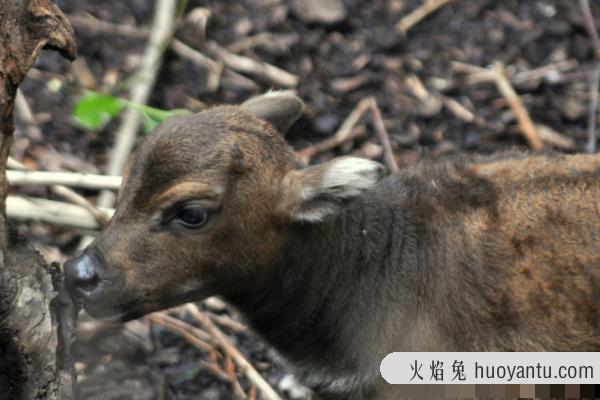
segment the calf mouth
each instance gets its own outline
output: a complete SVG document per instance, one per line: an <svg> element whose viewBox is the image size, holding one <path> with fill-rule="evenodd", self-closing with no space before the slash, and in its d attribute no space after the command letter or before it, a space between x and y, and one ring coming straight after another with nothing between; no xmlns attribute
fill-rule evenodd
<svg viewBox="0 0 600 400"><path fill-rule="evenodd" d="M109 322L126 322L140 317L146 314L141 308L142 300L141 298L136 298L129 300L117 302L112 299L103 298L89 299L82 298L78 300L87 313L94 318Z"/></svg>
<svg viewBox="0 0 600 400"><path fill-rule="evenodd" d="M91 317L108 322L126 322L154 312L182 305L189 302L205 300L209 296L201 290L171 296L158 298L141 294L137 296L129 296L120 300L114 293L110 294L106 293L100 296L84 297L78 299L79 302Z"/></svg>

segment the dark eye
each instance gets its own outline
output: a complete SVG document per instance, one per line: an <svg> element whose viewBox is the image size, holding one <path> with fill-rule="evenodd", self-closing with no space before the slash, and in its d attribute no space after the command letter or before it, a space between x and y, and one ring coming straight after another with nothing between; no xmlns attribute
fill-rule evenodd
<svg viewBox="0 0 600 400"><path fill-rule="evenodd" d="M208 218L208 210L196 204L189 204L182 207L176 214L175 219L187 228L199 228L207 222Z"/></svg>

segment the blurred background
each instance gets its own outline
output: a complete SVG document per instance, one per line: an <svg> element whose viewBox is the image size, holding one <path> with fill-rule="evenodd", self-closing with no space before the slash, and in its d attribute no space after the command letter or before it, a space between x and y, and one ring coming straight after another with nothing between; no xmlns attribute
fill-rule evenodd
<svg viewBox="0 0 600 400"><path fill-rule="evenodd" d="M119 176L124 160L154 125L176 110L199 111L215 104L239 102L271 89L295 90L306 103L305 112L286 137L306 162L321 162L339 155L352 154L385 162L389 169L409 167L420 161L463 151L488 153L513 148L567 152L595 152L600 50L594 26L600 26L600 1L570 0L242 0L238 1L162 0L55 0L75 27L80 52L72 65L53 52L45 52L24 83L17 107L17 132L12 150L13 168ZM77 367L85 399L215 399L266 398L260 383L248 378L238 359L189 308L160 313L122 326L109 326L86 319L81 325ZM114 205L114 191L102 193L103 184L75 188L79 200L43 184L19 184L12 190L13 201L8 210L17 231L32 240L50 261L62 261L77 251L100 228ZM216 298L198 306L229 342L283 398L291 396L279 386L286 371L269 356L269 348L239 323L236 313ZM65 202L79 204L79 214L61 205Z"/></svg>

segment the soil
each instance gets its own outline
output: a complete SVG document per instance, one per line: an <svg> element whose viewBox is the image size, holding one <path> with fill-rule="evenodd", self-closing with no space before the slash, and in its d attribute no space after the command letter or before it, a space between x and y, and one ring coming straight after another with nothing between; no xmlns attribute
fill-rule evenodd
<svg viewBox="0 0 600 400"><path fill-rule="evenodd" d="M527 147L512 110L492 82L470 84L466 75L457 70L456 62L485 67L500 60L505 66L533 121L563 136L558 151L577 152L586 150L591 78L598 61L577 1L569 0L504 0L452 1L402 35L394 27L400 19L421 4L421 0L343 0L341 12L323 21L305 12L292 1L275 0L213 1L189 0L186 13L200 6L211 10L204 39L187 23L175 35L187 44L204 52L206 39L215 41L222 46L282 68L301 77L297 92L307 105L304 115L287 135L294 148L301 149L333 135L356 104L365 96L374 96L380 107L400 168L410 167L418 161L460 151L489 153L515 147ZM146 321L146 333L125 333L121 327L93 327L97 332L81 338L78 367L85 399L235 399L231 387L197 365L205 356L178 337ZM103 172L118 121L97 132L86 131L73 123L72 108L82 91L82 74L54 53L45 53L22 87L43 134L37 135L20 120L12 155L36 169ZM249 75L256 85L254 90L223 83L212 93L206 85L207 71L168 50L149 104L163 109L182 108L197 110L212 104L235 103L274 87L271 82ZM145 46L143 39L114 34L102 34L78 28L79 57L90 70L95 90L121 94ZM55 0L67 15L91 14L102 20L141 27L151 25L154 3L143 0ZM16 224L16 229L58 258L74 254L81 232L32 222ZM268 347L252 334L227 333L275 388L285 371L269 357ZM316 163L338 155L352 153L381 160L381 148L368 117L357 128L365 131L361 138L315 157ZM242 48L244 38L266 32L274 36L253 48ZM455 100L473 116L458 113L445 104ZM422 98L414 91L416 75L429 95ZM536 77L526 72L550 65L559 66ZM591 2L596 25L600 26L600 2ZM20 193L50 196L44 189L20 189ZM83 193L93 200L97 193L89 190ZM218 312L236 314L227 308Z"/></svg>

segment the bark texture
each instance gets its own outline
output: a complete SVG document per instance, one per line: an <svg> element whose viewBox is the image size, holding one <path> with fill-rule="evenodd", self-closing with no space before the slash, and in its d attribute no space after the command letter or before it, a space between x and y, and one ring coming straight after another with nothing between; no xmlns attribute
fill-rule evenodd
<svg viewBox="0 0 600 400"><path fill-rule="evenodd" d="M71 61L75 56L76 48L73 29L63 13L49 0L0 0L0 399L67 399L73 397L73 376L68 364L70 335L75 309L67 296L63 294L51 303L61 285L60 269L48 267L42 257L25 242L12 241L6 219L5 204L8 188L5 171L15 126L13 117L14 101L17 89L43 49L48 48L57 50ZM57 346L61 351L57 354Z"/></svg>

